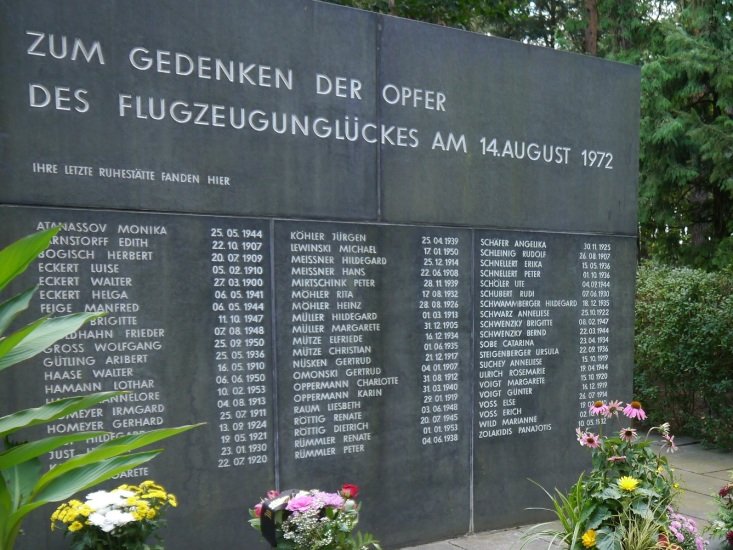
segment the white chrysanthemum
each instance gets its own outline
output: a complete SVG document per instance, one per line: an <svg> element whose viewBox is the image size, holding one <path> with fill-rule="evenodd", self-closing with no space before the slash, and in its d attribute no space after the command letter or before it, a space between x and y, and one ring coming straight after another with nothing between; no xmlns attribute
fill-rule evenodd
<svg viewBox="0 0 733 550"><path fill-rule="evenodd" d="M91 524L96 526L106 532L110 532L116 528L136 520L131 513L113 509L104 514L98 513L94 513L89 516L89 520Z"/></svg>
<svg viewBox="0 0 733 550"><path fill-rule="evenodd" d="M131 491L123 490L114 490L109 492L105 491L98 491L87 495L87 499L86 504L90 506L93 510L100 511L108 509L125 507L126 499L135 494Z"/></svg>

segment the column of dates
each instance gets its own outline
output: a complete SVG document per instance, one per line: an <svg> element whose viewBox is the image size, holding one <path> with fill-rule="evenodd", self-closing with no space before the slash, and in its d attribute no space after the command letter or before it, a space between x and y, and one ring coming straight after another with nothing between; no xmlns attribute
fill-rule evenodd
<svg viewBox="0 0 733 550"><path fill-rule="evenodd" d="M265 246L262 229L215 227L211 229L211 263L214 298L212 304L215 318L213 339L219 439L218 467L223 468L268 462L268 405L267 401L268 373L266 366L266 341Z"/></svg>
<svg viewBox="0 0 733 550"><path fill-rule="evenodd" d="M579 403L580 401L579 425L582 429L605 423L605 418L589 415L588 410L594 401L608 401L609 348L611 291L611 243L585 242L579 256L581 268L581 294L579 324L580 380Z"/></svg>
<svg viewBox="0 0 733 550"><path fill-rule="evenodd" d="M459 414L458 399L459 375L459 262L459 237L427 235L421 238L422 261L420 271L421 284L418 308L423 328L423 350L421 366L422 403L420 425L423 445L444 444L458 441Z"/></svg>

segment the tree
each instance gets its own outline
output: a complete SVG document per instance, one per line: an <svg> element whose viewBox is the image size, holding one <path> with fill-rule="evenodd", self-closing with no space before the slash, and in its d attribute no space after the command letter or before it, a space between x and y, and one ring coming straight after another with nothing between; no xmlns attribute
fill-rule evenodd
<svg viewBox="0 0 733 550"><path fill-rule="evenodd" d="M642 254L673 264L720 268L733 262L733 102L733 28L730 23L731 7L720 1L685 2L679 17L666 23L660 51L643 65L642 74L641 163L640 192L640 237Z"/></svg>

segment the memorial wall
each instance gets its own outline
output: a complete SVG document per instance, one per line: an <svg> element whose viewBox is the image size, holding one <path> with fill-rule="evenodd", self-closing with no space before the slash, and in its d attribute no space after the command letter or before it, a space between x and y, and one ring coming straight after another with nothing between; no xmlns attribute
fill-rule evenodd
<svg viewBox="0 0 733 550"><path fill-rule="evenodd" d="M40 286L28 318L82 311L108 312L28 363L2 373L0 414L57 398L103 390L129 390L107 403L42 428L41 435L103 429L113 434L205 421L207 426L168 441L163 455L109 484L153 478L178 495L181 506L170 514L165 540L171 548L257 548L265 545L246 523L247 511L271 487L336 489L345 481L362 487L362 527L390 548L533 521L543 516L525 508L546 503L529 478L549 487L570 485L589 459L575 443L575 427L596 427L587 407L595 399L631 398L639 78L638 68L307 0L73 2L0 0L0 225L3 243L60 223L64 229L16 287ZM63 537L49 532L44 508L26 526L19 548L64 548ZM52 452L49 466L85 450L87 443Z"/></svg>

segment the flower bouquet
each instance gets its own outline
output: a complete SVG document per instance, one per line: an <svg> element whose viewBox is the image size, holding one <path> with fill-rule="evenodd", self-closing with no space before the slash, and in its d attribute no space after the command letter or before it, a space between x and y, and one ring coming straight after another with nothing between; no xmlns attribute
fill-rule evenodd
<svg viewBox="0 0 733 550"><path fill-rule="evenodd" d="M250 510L250 525L259 531L273 548L288 550L366 550L371 549L380 550L380 545L370 534L352 533L358 522L360 508L356 501L359 489L356 485L344 484L339 492L331 493L315 490L269 491L264 499Z"/></svg>
<svg viewBox="0 0 733 550"><path fill-rule="evenodd" d="M662 449L672 452L677 450L668 422L647 431L647 438L640 438L635 427L621 423L624 419L644 421L647 415L637 400L624 404L619 401L602 402L598 400L589 407L589 414L597 417L598 433L578 428L576 434L578 443L591 451L592 470L581 476L567 494L557 491L555 495L546 492L553 502L553 510L561 524L560 529L548 528L544 523L531 531L526 538L527 542L549 536L551 540L573 550L591 549L606 550L618 550L622 548L660 548L665 541L671 550L679 535L692 544L691 549L705 544L701 538L698 545L696 527L674 512L671 505L678 486L666 457L652 448L649 436L654 430L661 435ZM619 425L610 435L604 436L602 430L612 420Z"/></svg>
<svg viewBox="0 0 733 550"><path fill-rule="evenodd" d="M729 547L733 550L733 472L731 472L731 481L721 488L716 497L718 504L718 508L714 520L711 524L709 529L714 535L725 539Z"/></svg>
<svg viewBox="0 0 733 550"><path fill-rule="evenodd" d="M55 529L59 524L66 529L65 534L71 537L71 550L162 550L163 546L158 544L151 546L145 542L159 528L166 524L161 514L167 506L177 506L176 496L166 492L164 488L152 481L145 481L138 486L132 485L122 485L110 491L99 491L88 494L85 501L71 500L59 506L51 517L51 530Z"/></svg>

